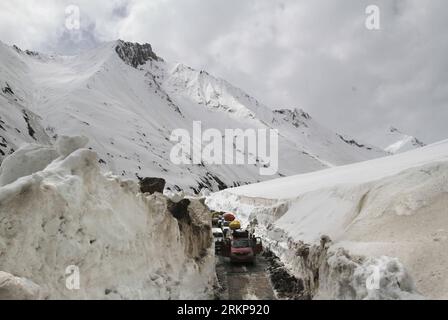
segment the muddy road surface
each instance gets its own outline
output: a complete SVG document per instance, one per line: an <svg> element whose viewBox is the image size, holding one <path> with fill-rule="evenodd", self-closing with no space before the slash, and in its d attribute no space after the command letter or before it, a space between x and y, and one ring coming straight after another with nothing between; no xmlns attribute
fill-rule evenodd
<svg viewBox="0 0 448 320"><path fill-rule="evenodd" d="M216 269L217 274L221 288L218 295L218 299L225 300L273 300L277 298L273 288L268 271L267 272L269 264L263 256L257 256L256 263L254 264L241 264L243 263L234 264L230 263L229 259L222 257L216 257L217 260Z"/></svg>

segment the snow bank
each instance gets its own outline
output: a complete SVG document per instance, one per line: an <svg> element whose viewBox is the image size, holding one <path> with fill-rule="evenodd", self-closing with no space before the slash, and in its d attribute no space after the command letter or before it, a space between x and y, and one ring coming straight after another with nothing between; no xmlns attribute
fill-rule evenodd
<svg viewBox="0 0 448 320"><path fill-rule="evenodd" d="M211 195L206 202L213 209L234 211L261 234L270 247L296 275L306 280L307 288L315 298L358 299L403 299L427 297L437 299L448 299L448 216L445 211L448 204L448 140L424 148L390 157L288 178L232 189ZM367 290L366 282L372 270L379 274L380 286L377 290Z"/></svg>
<svg viewBox="0 0 448 320"><path fill-rule="evenodd" d="M42 165L28 168L30 174L0 188L0 274L0 298L101 299L161 299L208 298L212 296L212 286L215 278L209 212L203 204L193 198L188 208L188 216L184 219L177 220L167 209L169 199L161 194L146 195L138 193L138 185L132 181L123 181L112 175L103 176L100 172L97 155L88 149L74 149L85 144L83 138L63 139L57 147L59 157L41 171L31 172L43 166L41 149L36 152L25 152L26 156L34 159ZM65 285L72 274L65 274L70 266L79 268L79 289Z"/></svg>

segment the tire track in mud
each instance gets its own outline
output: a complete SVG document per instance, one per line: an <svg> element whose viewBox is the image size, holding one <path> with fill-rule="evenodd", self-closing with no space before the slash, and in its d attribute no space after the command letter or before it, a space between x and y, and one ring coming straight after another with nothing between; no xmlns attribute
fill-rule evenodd
<svg viewBox="0 0 448 320"><path fill-rule="evenodd" d="M295 278L285 267L277 257L270 251L265 251L262 255L257 256L255 264L233 264L229 262L227 258L217 257L216 270L219 285L216 296L218 300L275 300L279 299L292 300L307 300L312 298L305 293L304 283L302 279Z"/></svg>
<svg viewBox="0 0 448 320"><path fill-rule="evenodd" d="M249 264L233 264L228 261L228 259L221 257L217 257L217 261L216 270L221 289L218 295L218 299L223 300L275 300L276 296L267 271L268 263L264 257L258 256L256 261L253 265Z"/></svg>

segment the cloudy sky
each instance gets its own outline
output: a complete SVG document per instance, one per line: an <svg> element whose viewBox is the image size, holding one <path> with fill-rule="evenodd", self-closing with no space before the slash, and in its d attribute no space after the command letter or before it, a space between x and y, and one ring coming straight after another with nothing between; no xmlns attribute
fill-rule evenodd
<svg viewBox="0 0 448 320"><path fill-rule="evenodd" d="M194 0L84 0L77 1L21 0L2 0L0 14L0 40L8 44L16 44L20 47L47 52L70 54L95 46L100 42L118 39L151 43L155 51L166 60L182 62L226 79L272 107L300 107L311 113L320 122L338 131L375 142L383 131L393 125L428 142L448 138L448 1L444 0ZM66 9L72 3L80 8L80 31L70 31L65 27ZM380 30L369 30L365 27L366 7L373 4L380 8Z"/></svg>

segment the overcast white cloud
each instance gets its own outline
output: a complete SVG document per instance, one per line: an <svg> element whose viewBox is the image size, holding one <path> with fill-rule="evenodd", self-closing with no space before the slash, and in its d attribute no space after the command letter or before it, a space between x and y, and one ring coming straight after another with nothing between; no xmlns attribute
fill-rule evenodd
<svg viewBox="0 0 448 320"><path fill-rule="evenodd" d="M393 125L428 142L448 138L448 60L448 21L446 17L448 2L444 0L295 0L275 1L269 0L165 0L95 1L3 0L0 15L0 40L25 48L63 53L75 53L85 48L94 47L98 42L119 39L151 43L158 54L167 60L183 62L227 79L272 107L302 107L331 128L375 142L375 133ZM69 31L64 28L65 9L68 4L78 5L81 13L81 31ZM365 7L370 4L377 4L381 10L381 31L370 31L365 28Z"/></svg>

